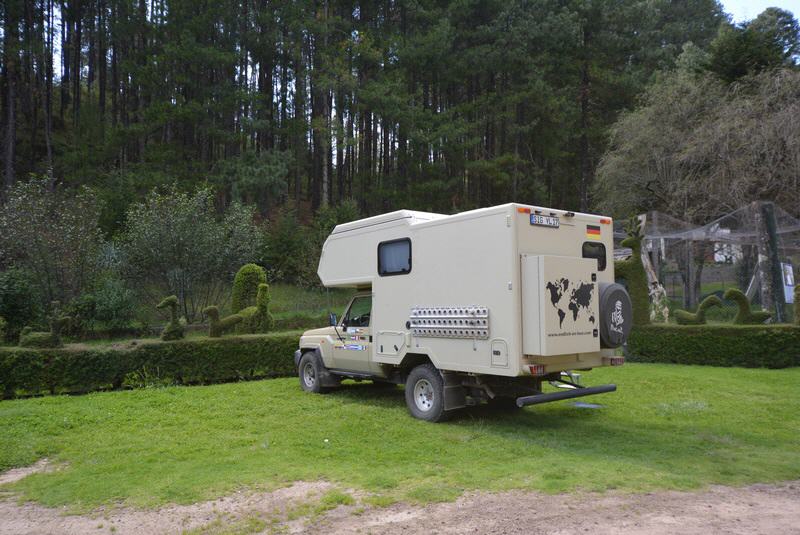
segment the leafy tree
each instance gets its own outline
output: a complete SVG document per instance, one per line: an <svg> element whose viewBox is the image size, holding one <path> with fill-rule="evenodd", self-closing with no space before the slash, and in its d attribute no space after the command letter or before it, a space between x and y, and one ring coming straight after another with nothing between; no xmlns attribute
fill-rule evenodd
<svg viewBox="0 0 800 535"><path fill-rule="evenodd" d="M191 193L181 192L175 186L150 192L144 201L133 205L128 211L126 224L118 242L124 259L122 272L153 303L158 303L160 295L173 294L177 296L181 313L191 322L198 317L202 309L212 303L221 302L236 269L254 258L261 247L262 233L254 221L254 210L234 203L220 217L214 207L212 192L204 187Z"/></svg>
<svg viewBox="0 0 800 535"><path fill-rule="evenodd" d="M792 14L779 8L768 8L752 21L734 26L726 25L721 27L719 34L710 46L711 56L708 68L729 84L749 74L754 74L766 69L794 65L795 59L800 49L800 26Z"/></svg>
<svg viewBox="0 0 800 535"><path fill-rule="evenodd" d="M681 71L665 74L649 89L639 108L622 116L613 129L612 146L600 165L596 195L601 209L619 216L658 208L694 223L704 222L736 209L754 200L770 200L788 208L799 204L800 149L794 141L800 137L800 124L795 119L800 111L800 72L792 69L778 69L742 79L736 87L728 88L714 76Z"/></svg>
<svg viewBox="0 0 800 535"><path fill-rule="evenodd" d="M387 2L227 0L142 0L134 2L119 0L7 1L0 10L3 25L0 82L2 89L4 189L31 172L59 178L68 186L90 185L106 203L101 229L110 234L119 231L129 202L138 201L153 187L174 182L187 189L209 182L218 188L218 202L256 204L262 216L274 219L276 209L290 202L304 221L322 207L353 198L363 216L406 206L448 212L513 200L586 209L599 160L608 143L608 130L621 111L631 108L656 71L671 68L686 41L705 50L726 18L717 0L622 0L516 0ZM751 33L777 35L789 44L792 27L785 15L777 12L756 22ZM732 62L737 54L720 54ZM787 43L781 54L793 54Z"/></svg>
<svg viewBox="0 0 800 535"><path fill-rule="evenodd" d="M98 256L102 242L102 238L98 225L101 207L95 194L88 189L70 190L54 187L50 180L35 178L25 182L19 182L9 192L7 202L0 207L0 259L23 269L29 274L43 309L52 301L69 302L90 287L98 268Z"/></svg>
<svg viewBox="0 0 800 535"><path fill-rule="evenodd" d="M36 293L31 276L27 273L18 269L11 269L0 273L0 316L6 320L5 335L7 341L15 341L23 327L33 324L40 318L42 311L39 298Z"/></svg>

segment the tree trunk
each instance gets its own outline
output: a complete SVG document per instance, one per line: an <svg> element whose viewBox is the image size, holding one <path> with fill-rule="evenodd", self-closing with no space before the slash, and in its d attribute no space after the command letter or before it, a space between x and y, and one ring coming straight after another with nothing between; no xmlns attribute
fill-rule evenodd
<svg viewBox="0 0 800 535"><path fill-rule="evenodd" d="M106 23L107 9L105 0L100 0L98 11L98 26L97 30L98 34L98 98L99 112L101 124L101 130L104 131L105 120L106 102L107 68L107 63L106 59L107 53L106 30Z"/></svg>
<svg viewBox="0 0 800 535"><path fill-rule="evenodd" d="M45 62L46 66L45 95L45 134L47 165L47 174L52 188L53 180L53 160L52 137L52 100L53 78L53 45L54 41L53 14L53 0L47 0L47 6L46 17L47 21L46 28L46 39Z"/></svg>
<svg viewBox="0 0 800 535"><path fill-rule="evenodd" d="M82 9L81 0L75 0L74 15L73 21L74 25L72 50L73 58L72 76L73 92L73 120L76 126L77 124L80 112L81 88L81 74L82 56L81 52L82 34Z"/></svg>
<svg viewBox="0 0 800 535"><path fill-rule="evenodd" d="M18 20L13 3L9 3L6 13L4 33L5 37L4 50L5 56L4 60L5 66L6 90L6 113L4 163L4 189L8 190L15 184L16 124L16 93L18 50Z"/></svg>
<svg viewBox="0 0 800 535"><path fill-rule="evenodd" d="M580 101L580 123L581 133L579 143L580 177L580 209L583 213L588 211L588 190L591 180L591 163L589 151L589 137L588 133L589 127L590 86L589 65L588 59L584 59L581 68ZM586 47L589 36L588 32L584 29L584 48Z"/></svg>

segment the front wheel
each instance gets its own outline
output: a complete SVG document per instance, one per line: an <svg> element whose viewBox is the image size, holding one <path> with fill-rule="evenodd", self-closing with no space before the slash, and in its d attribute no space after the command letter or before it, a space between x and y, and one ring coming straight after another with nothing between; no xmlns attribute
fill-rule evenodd
<svg viewBox="0 0 800 535"><path fill-rule="evenodd" d="M405 395L407 406L412 416L416 418L432 422L437 422L446 419L447 414L444 410L444 381L438 370L431 364L423 364L414 368L409 375L405 384Z"/></svg>
<svg viewBox="0 0 800 535"><path fill-rule="evenodd" d="M322 370L320 361L313 352L306 352L301 359L298 368L300 384L302 389L307 392L320 393L325 391L321 384L321 374Z"/></svg>

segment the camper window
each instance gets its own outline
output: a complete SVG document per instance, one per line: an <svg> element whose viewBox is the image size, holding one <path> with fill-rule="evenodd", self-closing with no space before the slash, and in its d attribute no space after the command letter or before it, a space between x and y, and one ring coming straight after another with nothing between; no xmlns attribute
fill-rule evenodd
<svg viewBox="0 0 800 535"><path fill-rule="evenodd" d="M582 256L585 258L593 258L597 260L598 264L598 271L604 271L606 267L606 249L604 244L593 242L584 242L582 248Z"/></svg>
<svg viewBox="0 0 800 535"><path fill-rule="evenodd" d="M379 275L384 276L406 274L411 271L411 241L407 238L383 242L378 245L378 271Z"/></svg>

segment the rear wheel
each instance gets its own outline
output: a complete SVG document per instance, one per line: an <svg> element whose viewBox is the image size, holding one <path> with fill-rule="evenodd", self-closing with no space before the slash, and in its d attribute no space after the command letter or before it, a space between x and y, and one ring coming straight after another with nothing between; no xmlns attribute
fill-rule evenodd
<svg viewBox="0 0 800 535"><path fill-rule="evenodd" d="M411 371L405 384L405 398L410 413L416 418L428 421L435 422L444 420L448 414L444 411L444 384L441 374L432 364L424 364L416 367Z"/></svg>
<svg viewBox="0 0 800 535"><path fill-rule="evenodd" d="M300 384L302 389L308 392L320 393L325 390L321 385L321 364L315 354L311 352L306 352L301 359L298 367Z"/></svg>

